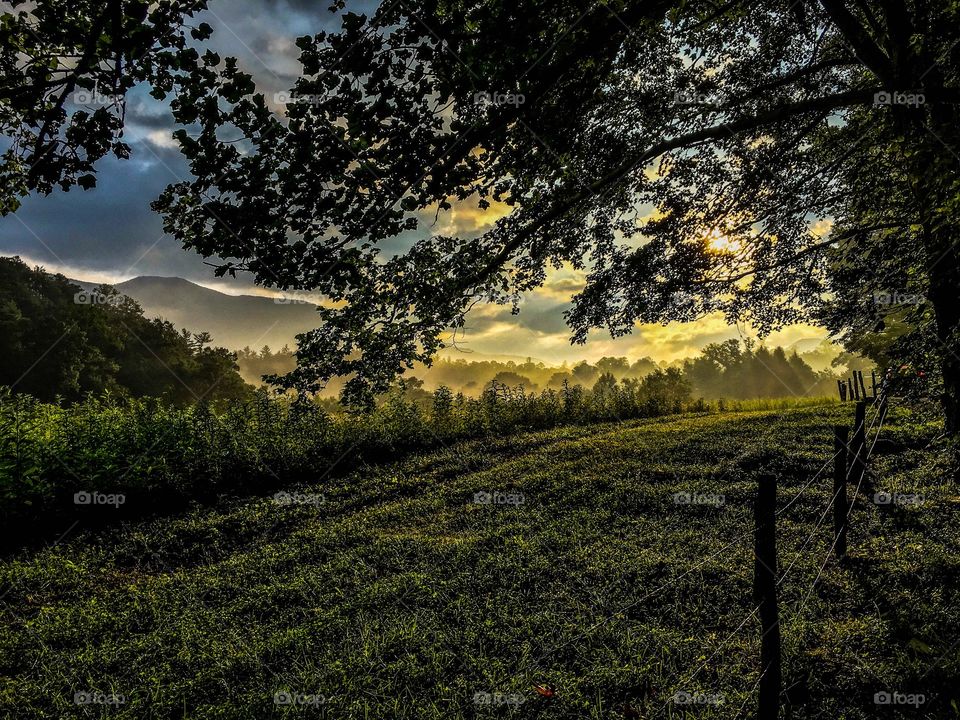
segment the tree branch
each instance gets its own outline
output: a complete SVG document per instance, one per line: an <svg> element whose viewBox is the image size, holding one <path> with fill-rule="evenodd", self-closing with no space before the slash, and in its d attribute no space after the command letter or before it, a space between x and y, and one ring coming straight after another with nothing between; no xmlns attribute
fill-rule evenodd
<svg viewBox="0 0 960 720"><path fill-rule="evenodd" d="M862 234L885 229L891 229L911 226L916 223L898 221L880 224L864 228L856 228L836 236L832 236L827 239L803 249L786 258L766 266L752 268L735 275L716 280L694 283L704 285L710 283L721 283L725 284L739 281L753 275L787 267L796 261L808 255L835 244L844 242Z"/></svg>
<svg viewBox="0 0 960 720"><path fill-rule="evenodd" d="M108 20L108 13L106 9L97 19L96 23L91 27L89 37L82 56L74 72L67 80L64 87L59 96L54 108L48 111L46 119L37 136L31 161L30 176L35 176L38 171L39 164L56 144L52 142L46 151L42 151L46 136L50 131L55 118L62 110L68 95L75 89L78 78L90 70L96 55L97 44Z"/></svg>
<svg viewBox="0 0 960 720"><path fill-rule="evenodd" d="M851 106L872 104L875 94L881 90L872 88L863 90L855 90L784 105L754 116L750 116L665 140L652 146L637 156L628 159L608 174L566 200L560 201L520 232L509 242L479 271L461 283L461 289L465 290L486 279L506 263L514 252L522 246L535 233L547 224L563 216L574 207L623 179L639 166L673 150L693 147L706 141L719 139L737 133L756 129L811 112L824 112Z"/></svg>
<svg viewBox="0 0 960 720"><path fill-rule="evenodd" d="M822 5L843 37L849 42L855 54L867 68L871 70L882 82L889 84L893 83L895 79L895 70L889 59L872 39L867 31L847 8L841 0L820 0Z"/></svg>

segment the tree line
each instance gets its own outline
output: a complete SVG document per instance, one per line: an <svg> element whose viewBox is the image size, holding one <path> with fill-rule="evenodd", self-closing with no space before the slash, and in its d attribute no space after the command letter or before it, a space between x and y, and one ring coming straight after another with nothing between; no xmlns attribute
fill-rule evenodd
<svg viewBox="0 0 960 720"><path fill-rule="evenodd" d="M0 355L5 359L0 366L0 383L42 400L75 402L87 395L115 394L136 397L157 397L181 406L204 400L214 403L248 396L253 390L239 375L235 355L224 348L210 346L210 334L179 330L166 320L146 318L139 304L106 285L89 291L69 281L66 277L30 268L18 258L0 258Z"/></svg>
<svg viewBox="0 0 960 720"><path fill-rule="evenodd" d="M803 354L780 347L770 348L750 342L732 339L724 342L708 344L698 356L667 362L645 357L632 361L626 357L603 357L592 363L584 360L572 364L552 365L529 358L521 362L510 360L479 360L440 358L429 366L417 365L403 379L402 394L425 407L431 405L433 392L442 387L472 398L495 386L534 394L547 390L558 391L566 387L593 389L603 379L603 384L641 380L656 372L671 369L680 373L693 397L711 400L826 396L835 393L837 373L827 368L814 369L811 364L823 364L824 358L842 360L844 365L870 368L870 361L848 353L838 354L836 346L828 356L821 347ZM261 385L263 375L287 373L296 367L296 354L287 347L275 352L265 345L259 352L246 347L237 354L240 372L248 382ZM324 397L337 397L346 380L337 378L325 388ZM378 396L379 403L389 396L392 390Z"/></svg>

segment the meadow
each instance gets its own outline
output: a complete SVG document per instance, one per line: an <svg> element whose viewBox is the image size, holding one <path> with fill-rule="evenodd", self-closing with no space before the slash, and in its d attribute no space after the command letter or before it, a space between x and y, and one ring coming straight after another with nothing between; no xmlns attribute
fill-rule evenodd
<svg viewBox="0 0 960 720"><path fill-rule="evenodd" d="M737 720L960 720L960 15L960 2L812 2L299 0L15 0L0 2L0 636L0 720L269 720L294 717L340 720Z"/></svg>
<svg viewBox="0 0 960 720"><path fill-rule="evenodd" d="M874 448L870 476L877 489L923 496L916 505L877 505L861 490L852 509L848 559L834 560L830 525L832 426L851 421L852 406L822 403L805 407L700 412L447 440L373 463L361 459L347 471L302 481L276 496L233 498L168 516L86 528L81 524L54 546L20 551L0 563L4 616L0 647L0 716L14 718L494 718L751 718L759 672L759 626L752 598L752 508L758 472L774 472L778 480L779 583L786 718L950 718L958 713L960 609L959 499L940 455L937 415L921 407L893 406ZM913 705L877 706L878 693L899 693Z"/></svg>

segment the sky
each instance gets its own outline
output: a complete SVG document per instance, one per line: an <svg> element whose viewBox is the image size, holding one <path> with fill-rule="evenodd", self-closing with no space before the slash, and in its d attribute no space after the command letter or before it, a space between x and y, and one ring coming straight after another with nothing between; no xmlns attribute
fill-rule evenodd
<svg viewBox="0 0 960 720"><path fill-rule="evenodd" d="M188 178L188 171L171 136L174 126L168 108L147 95L147 88L138 88L128 96L125 139L133 149L131 160L104 159L98 166L96 189L27 198L18 212L0 219L0 252L79 280L113 283L144 275L181 277L232 294L264 294L245 277L218 279L198 254L184 249L162 229L161 218L148 207L167 185ZM583 285L583 275L568 268L550 273L545 287L525 298L519 315L512 315L509 307L485 306L473 311L452 355L468 358L490 356L533 357L548 363L594 360L606 355L653 358L668 361L695 354L707 343L754 335L748 327L730 327L722 317L709 317L695 323L637 327L632 335L614 340L601 330L594 331L586 346L571 346L563 315L572 294ZM333 17L326 10L329 3L316 0L211 0L208 12L196 19L214 26L214 36L207 45L224 56L237 56L242 69L251 74L268 97L293 86L299 70L295 37L333 28ZM433 231L478 233L498 216L468 207L455 207ZM793 326L773 334L766 343L789 346L801 341L804 349L826 335L823 330L809 326Z"/></svg>

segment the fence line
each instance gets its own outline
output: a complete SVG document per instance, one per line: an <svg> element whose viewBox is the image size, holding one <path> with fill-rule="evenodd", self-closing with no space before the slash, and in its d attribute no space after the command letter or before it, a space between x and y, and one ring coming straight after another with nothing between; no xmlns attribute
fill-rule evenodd
<svg viewBox="0 0 960 720"><path fill-rule="evenodd" d="M758 684L757 720L775 720L779 717L782 679L781 661L782 656L778 599L778 589L822 525L828 513L833 509L833 541L815 577L792 615L792 619L799 617L818 584L831 555L835 552L839 561L847 556L847 533L853 509L865 481L869 484L868 463L885 421L888 401L886 380L878 386L876 372L871 372L871 394L868 394L862 371L855 371L847 381L837 381L841 401L856 400L852 444L850 440L850 428L842 425L834 426L833 455L780 511L776 511L776 477L767 474L759 476L755 507L755 540L754 601L760 603L761 625L760 664L762 671ZM834 468L832 496L825 510L781 577L777 580L776 520L779 515L794 503L807 488L820 477L832 462ZM852 501L848 503L847 488L855 473L859 473ZM875 409L868 428L866 414L868 402ZM868 448L867 441L876 424L876 431Z"/></svg>

